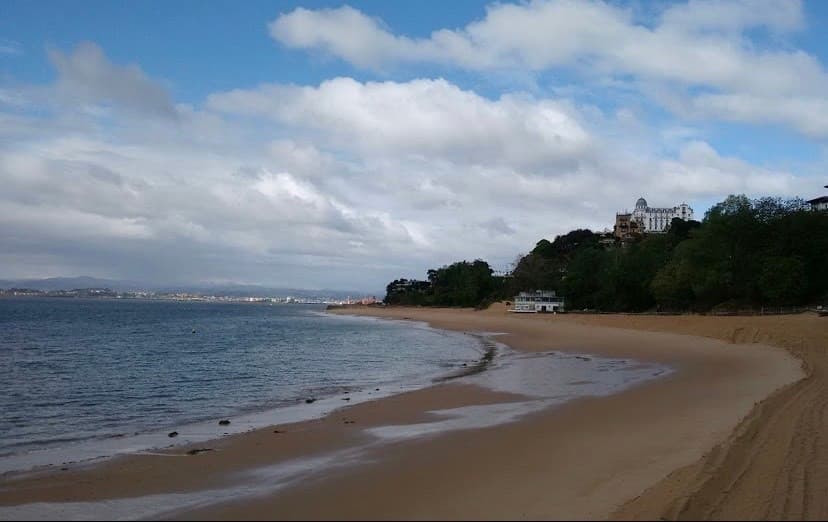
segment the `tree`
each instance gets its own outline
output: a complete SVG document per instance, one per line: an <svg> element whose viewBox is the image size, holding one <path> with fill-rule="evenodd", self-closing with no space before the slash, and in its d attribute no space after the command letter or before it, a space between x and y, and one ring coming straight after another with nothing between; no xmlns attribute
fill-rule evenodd
<svg viewBox="0 0 828 522"><path fill-rule="evenodd" d="M393 281L386 286L386 295L383 301L387 304L408 305L420 305L429 304L429 292L431 285L428 281L410 280L404 278Z"/></svg>
<svg viewBox="0 0 828 522"><path fill-rule="evenodd" d="M446 306L476 306L498 289L499 285L493 276L493 271L487 262L478 259L473 262L463 261L429 271L429 279L431 283L431 291L434 304Z"/></svg>
<svg viewBox="0 0 828 522"><path fill-rule="evenodd" d="M768 257L764 261L760 278L762 294L768 304L777 305L789 305L801 302L807 291L807 283L804 263L797 257Z"/></svg>
<svg viewBox="0 0 828 522"><path fill-rule="evenodd" d="M700 227L701 225L700 221L690 220L685 221L680 218L673 218L667 229L667 235L670 239L671 243L671 248L673 248L679 243L689 238L692 231Z"/></svg>
<svg viewBox="0 0 828 522"><path fill-rule="evenodd" d="M650 284L660 268L664 266L670 255L671 238L665 235L653 235L640 242L632 245L626 250L617 250L615 258L615 269L612 277L614 293L612 300L612 309L620 310L641 311L651 308L656 304L652 292Z"/></svg>
<svg viewBox="0 0 828 522"><path fill-rule="evenodd" d="M588 247L580 250L575 254L567 267L566 276L563 282L564 291L571 308L609 308L608 304L599 295L602 289L602 284L608 281L608 258L603 250L593 247Z"/></svg>
<svg viewBox="0 0 828 522"><path fill-rule="evenodd" d="M688 272L683 264L676 262L671 262L660 269L656 274L650 284L650 288L654 298L661 308L665 310L680 310L687 309L693 302L694 295L692 290Z"/></svg>
<svg viewBox="0 0 828 522"><path fill-rule="evenodd" d="M480 260L459 262L428 271L426 281L400 279L388 284L386 302L449 306L473 306L525 290L556 290L567 299L570 308L592 308L617 311L637 311L655 308L707 310L722 303L757 306L764 304L794 304L815 302L828 296L828 212L810 212L802 199L763 198L752 200L743 195L731 195L707 211L702 222L673 219L666 234L644 235L623 247L601 245L598 235L586 229L577 229L549 240L541 238L529 254L517 258L510 279L494 277L487 262Z"/></svg>

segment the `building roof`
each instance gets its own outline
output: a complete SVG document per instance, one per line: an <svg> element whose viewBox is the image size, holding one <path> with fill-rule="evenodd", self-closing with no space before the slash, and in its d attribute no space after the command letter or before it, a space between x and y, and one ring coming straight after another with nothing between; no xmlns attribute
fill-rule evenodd
<svg viewBox="0 0 828 522"><path fill-rule="evenodd" d="M636 203L636 208L645 208L647 207L647 203L645 199L642 197L638 199Z"/></svg>
<svg viewBox="0 0 828 522"><path fill-rule="evenodd" d="M822 196L808 201L808 203L813 204L824 203L828 202L828 196Z"/></svg>

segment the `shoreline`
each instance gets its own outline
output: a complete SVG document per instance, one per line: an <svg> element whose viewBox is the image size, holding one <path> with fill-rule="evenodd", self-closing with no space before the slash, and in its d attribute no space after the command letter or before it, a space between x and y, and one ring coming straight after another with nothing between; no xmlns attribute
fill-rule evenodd
<svg viewBox="0 0 828 522"><path fill-rule="evenodd" d="M604 327L643 332L665 332L721 341L726 346L771 346L790 355L800 368L799 377L769 393L756 402L729 433L691 464L673 470L605 515L616 520L789 519L825 519L828 515L828 500L824 495L824 486L828 481L828 448L821 442L819 434L828 428L823 412L828 409L828 324L822 315L805 312L791 315L743 316L700 316L696 315L664 316L617 314L590 315L570 314L561 320L589 327ZM550 318L536 318L541 322Z"/></svg>
<svg viewBox="0 0 828 522"><path fill-rule="evenodd" d="M289 485L278 493L176 514L182 518L233 517L324 518L408 518L412 517L495 518L522 515L532 518L603 517L674 470L690 464L726 437L756 401L800 376L799 368L775 349L754 346L722 351L723 343L703 338L578 325L566 320L548 324L551 318L530 317L514 319L495 312L396 309L392 318L425 321L433 327L461 331L506 332L499 340L524 354L552 349L614 357L627 356L643 361L677 364L677 373L610 396L579 399L508 424L403 441L379 449L374 461L361 462L314 479L311 485ZM516 401L520 398L451 382L339 410L357 421L344 426L336 415L294 426L276 440L268 429L214 441L215 450L193 458L177 459L179 470L171 481L161 481L159 470L169 466L162 456L133 456L93 469L39 475L37 479L8 482L0 498L3 506L61 498L76 500L112 499L228 486L234 475L263 465L339 449L366 436L363 428L396 422L407 424L430 418L429 411L480 404ZM691 396L711 359L718 363L700 401ZM762 383L733 383L734 376L745 378L759 373L767 378ZM378 486L384 493L368 503L358 501ZM79 477L94 482L93 487L73 486ZM141 477L144 487L117 482ZM668 354L659 344L673 343L675 350ZM711 421L700 430L697 420L703 418ZM716 399L715 392L723 392L729 400ZM258 454L265 446L268 459ZM375 307L365 313L377 316ZM655 432L668 438L651 438ZM204 467L213 471L205 478Z"/></svg>
<svg viewBox="0 0 828 522"><path fill-rule="evenodd" d="M491 361L491 341L486 335L474 335L479 356L454 369L444 368L439 373L414 379L409 376L395 380L350 387L344 386L321 393L311 393L284 400L274 405L193 419L185 419L180 422L150 429L134 431L128 427L121 427L121 434L103 434L85 439L74 440L67 446L49 446L0 455L0 480L13 480L20 476L53 471L68 465L89 467L98 465L117 457L156 451L167 451L209 443L227 436L237 435L282 424L294 424L321 418L333 413L344 405L341 401L354 405L432 386L436 383L452 380L485 369L486 364ZM424 322L392 321L415 328L428 330L440 335L456 335L460 332L447 332L432 328ZM368 321L383 320L365 316L349 316L353 319ZM323 317L340 315L319 310L312 313ZM231 420L229 425L217 424L222 419ZM167 435L171 432L178 434L172 438Z"/></svg>

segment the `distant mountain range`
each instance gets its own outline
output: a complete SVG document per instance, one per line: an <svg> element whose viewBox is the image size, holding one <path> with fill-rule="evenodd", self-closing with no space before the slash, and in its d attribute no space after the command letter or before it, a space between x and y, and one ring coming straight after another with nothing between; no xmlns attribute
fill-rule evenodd
<svg viewBox="0 0 828 522"><path fill-rule="evenodd" d="M0 280L0 289L17 288L24 288L43 291L69 290L87 288L108 288L118 292L145 291L176 293L208 294L238 297L255 296L329 297L343 299L349 297L359 297L369 295L379 295L376 291L370 292L353 290L313 289L307 289L268 287L259 285L207 283L197 284L163 285L135 281L104 279L86 276L60 277L41 279L9 280Z"/></svg>
<svg viewBox="0 0 828 522"><path fill-rule="evenodd" d="M69 290L83 288L108 288L119 291L128 291L144 289L151 289L146 286L141 284L127 281L120 281L83 276L77 277L61 277L42 279L8 280L0 280L0 288L22 288L45 291Z"/></svg>

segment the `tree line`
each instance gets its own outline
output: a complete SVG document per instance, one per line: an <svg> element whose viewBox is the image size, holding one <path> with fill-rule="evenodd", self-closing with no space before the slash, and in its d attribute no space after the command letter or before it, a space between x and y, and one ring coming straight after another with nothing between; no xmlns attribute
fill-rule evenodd
<svg viewBox="0 0 828 522"><path fill-rule="evenodd" d="M387 286L385 300L389 304L479 307L494 301L508 299L520 291L540 289L555 290L565 298L567 309L610 311L706 311L716 308L803 305L828 302L828 213L811 211L802 199L761 198L752 200L743 195L730 196L707 211L701 222L674 219L665 234L634 235L627 241L608 241L605 236L585 229L574 230L551 241L541 239L530 252L518 259L509 278L495 276L489 264L482 260L462 261L428 271L426 280L394 280Z"/></svg>
<svg viewBox="0 0 828 522"><path fill-rule="evenodd" d="M425 306L450 306L477 307L506 295L504 285L505 277L493 276L493 270L487 262L478 259L472 262L461 261L440 268L427 270L427 281L399 279L387 284L385 302L389 304L420 305Z"/></svg>

